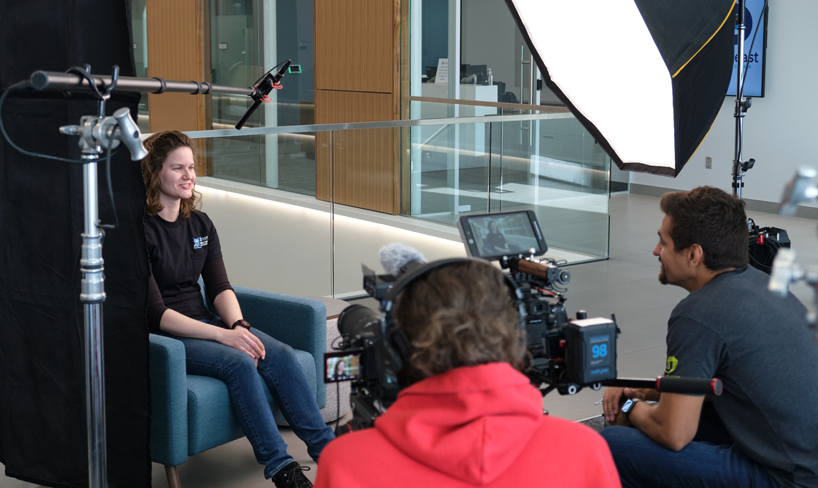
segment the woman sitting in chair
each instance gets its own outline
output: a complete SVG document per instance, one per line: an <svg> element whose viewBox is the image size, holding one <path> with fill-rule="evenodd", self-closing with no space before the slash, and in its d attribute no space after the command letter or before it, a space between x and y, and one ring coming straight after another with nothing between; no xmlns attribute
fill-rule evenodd
<svg viewBox="0 0 818 488"><path fill-rule="evenodd" d="M272 478L277 488L313 486L303 473L304 469L287 454L287 447L278 430L258 376L260 374L296 435L306 443L310 456L315 460L334 434L324 422L308 382L290 347L251 326L244 320L235 294L228 280L215 227L206 214L197 210L199 194L195 192L194 158L189 137L177 131L167 131L153 135L144 142L149 154L142 162L143 176L147 191L147 203L144 224L151 269L148 321L151 330L173 336L185 345L187 374L215 377L227 384L233 410L253 448L257 461L264 465L265 478ZM205 307L198 283L200 274L204 281L208 297L218 313L216 317Z"/></svg>

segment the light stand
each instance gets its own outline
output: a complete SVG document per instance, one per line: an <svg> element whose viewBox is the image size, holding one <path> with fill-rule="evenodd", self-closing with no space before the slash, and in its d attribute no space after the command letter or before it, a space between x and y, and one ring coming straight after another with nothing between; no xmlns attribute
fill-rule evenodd
<svg viewBox="0 0 818 488"><path fill-rule="evenodd" d="M751 159L742 163L743 137L743 123L746 112L752 105L752 98L743 99L744 71L744 36L746 28L745 21L745 0L738 0L738 39L737 60L738 68L736 82L736 96L734 118L735 116L735 147L732 174L733 178L733 195L740 199L742 198L742 189L744 185L743 178L747 171L753 167L755 160Z"/></svg>
<svg viewBox="0 0 818 488"><path fill-rule="evenodd" d="M737 50L736 95L734 115L735 119L735 138L734 157L732 169L732 180L733 195L741 200L744 183L743 179L747 171L753 167L756 162L753 158L743 162L743 124L746 113L752 105L752 98L743 96L743 91L745 80L745 54L744 50L746 26L745 6L746 0L737 0L738 11L737 24ZM771 273L772 265L772 259L779 250L792 246L786 230L772 227L765 227L761 228L750 218L747 222L750 237L749 250L750 265L767 273ZM756 34L760 26L760 20L766 12L766 1L756 24Z"/></svg>
<svg viewBox="0 0 818 488"><path fill-rule="evenodd" d="M120 140L127 141L133 160L138 161L148 155L139 137L139 129L133 121L127 108L120 109L111 117L105 117L105 104L117 82L119 68L115 66L111 81L103 93L96 92L99 96L98 116L82 116L79 126L64 126L59 129L63 134L80 136L81 159L87 161L83 166L84 230L82 234L82 253L80 268L82 277L80 299L84 306L87 425L89 487L94 488L107 487L106 456L104 366L104 354L102 324L103 311L102 304L106 297L104 289L104 261L102 257L102 234L98 219L97 162L105 147L109 152L119 144ZM86 71L90 72L90 66L86 66Z"/></svg>

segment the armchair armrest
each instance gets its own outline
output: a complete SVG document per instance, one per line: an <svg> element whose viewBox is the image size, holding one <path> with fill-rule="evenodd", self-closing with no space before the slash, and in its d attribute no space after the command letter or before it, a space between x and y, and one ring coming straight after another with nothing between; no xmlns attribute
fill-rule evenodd
<svg viewBox="0 0 818 488"><path fill-rule="evenodd" d="M188 439L186 359L184 346L181 342L170 337L157 334L150 334L150 369L152 416L151 421L151 453L152 461L169 466L175 466L184 462L188 456Z"/></svg>
<svg viewBox="0 0 818 488"><path fill-rule="evenodd" d="M236 286L232 286L241 307L243 316L251 325L293 348L308 352L314 357L318 386L316 399L319 405L323 405L326 399L326 388L323 382L324 368L323 355L326 351L326 307L321 301L312 299L269 292Z"/></svg>

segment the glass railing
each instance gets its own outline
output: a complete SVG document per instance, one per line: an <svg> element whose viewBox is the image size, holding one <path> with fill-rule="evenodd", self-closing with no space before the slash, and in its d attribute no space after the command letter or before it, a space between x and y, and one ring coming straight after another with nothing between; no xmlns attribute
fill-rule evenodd
<svg viewBox="0 0 818 488"><path fill-rule="evenodd" d="M190 132L189 136L206 141L196 158L206 158L209 177L200 177L198 187L203 194L203 210L210 215L218 229L233 284L297 295L346 297L362 295L361 262L382 273L377 254L384 245L398 241L418 249L429 260L466 254L455 225L462 215L517 210L535 210L550 249L548 255L571 264L608 258L609 159L573 116L564 112L546 111L542 113L379 122Z"/></svg>

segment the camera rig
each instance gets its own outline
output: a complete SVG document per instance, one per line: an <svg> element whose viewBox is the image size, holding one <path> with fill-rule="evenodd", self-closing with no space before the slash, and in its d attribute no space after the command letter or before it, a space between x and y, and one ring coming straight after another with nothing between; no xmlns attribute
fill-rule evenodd
<svg viewBox="0 0 818 488"><path fill-rule="evenodd" d="M617 379L616 362L616 340L619 333L615 318L588 318L584 311L578 311L576 319L569 320L565 305L566 286L570 280L570 273L560 267L563 263L547 258L536 260L535 256L546 254L547 248L533 211L466 216L460 219L458 226L469 256L498 262L514 284L516 300L527 339L526 366L524 372L544 396L555 389L562 395L574 395L586 386L598 391L603 385L625 387L654 388L660 391L697 394L721 394L722 384L716 379L659 378L655 380L635 379ZM400 368L387 340L394 326L386 321L392 301L384 300L399 280L426 264L415 257L411 257L392 274L379 274L362 264L364 290L381 304L381 312L357 304L345 309L339 317L337 326L343 339L334 352L325 355L325 382L352 380L351 404L354 419L335 431L338 435L374 426L374 420L394 402L401 388L396 371ZM339 380L328 373L340 359L356 366L356 375L343 374ZM509 229L508 238L496 236L505 228ZM412 249L407 256L421 256Z"/></svg>

